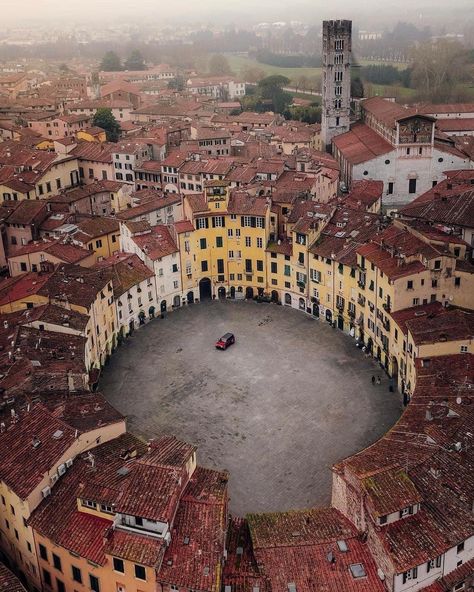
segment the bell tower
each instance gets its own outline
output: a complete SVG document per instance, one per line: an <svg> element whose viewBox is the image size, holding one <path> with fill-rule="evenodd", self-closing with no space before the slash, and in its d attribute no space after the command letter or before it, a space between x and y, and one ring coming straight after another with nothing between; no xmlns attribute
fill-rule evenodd
<svg viewBox="0 0 474 592"><path fill-rule="evenodd" d="M352 21L346 20L323 21L323 50L322 54L323 66L322 95L322 125L321 130L323 146L330 152L333 137L346 132L350 129L351 74L352 40Z"/></svg>

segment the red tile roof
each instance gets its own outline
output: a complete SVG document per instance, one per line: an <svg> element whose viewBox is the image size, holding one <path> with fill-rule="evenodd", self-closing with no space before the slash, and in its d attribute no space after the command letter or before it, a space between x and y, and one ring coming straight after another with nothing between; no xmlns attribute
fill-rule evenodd
<svg viewBox="0 0 474 592"><path fill-rule="evenodd" d="M222 579L221 570L225 539L228 474L197 467L185 490L176 515L171 534L171 542L166 551L161 568L157 575L157 580L163 582L194 590L214 592L220 592Z"/></svg>
<svg viewBox="0 0 474 592"><path fill-rule="evenodd" d="M22 499L26 499L35 488L40 485L44 477L51 469L66 453L75 441L75 430L53 415L42 405L37 405L28 413L22 414L17 422L9 426L7 430L0 434L0 448L2 459L0 470L0 479ZM56 438L54 434L60 431L62 437ZM40 443L34 447L33 442L35 438Z"/></svg>
<svg viewBox="0 0 474 592"><path fill-rule="evenodd" d="M354 165L360 164L382 155L387 154L393 150L392 145L364 123L355 123L349 132L337 136L333 139L333 143L345 160Z"/></svg>
<svg viewBox="0 0 474 592"><path fill-rule="evenodd" d="M136 533L129 532L119 529L111 530L104 550L105 554L138 564L155 568L159 567L161 563L165 549L165 539L152 537Z"/></svg>
<svg viewBox="0 0 474 592"><path fill-rule="evenodd" d="M0 592L26 592L26 588L24 588L19 579L4 565L0 563Z"/></svg>
<svg viewBox="0 0 474 592"><path fill-rule="evenodd" d="M179 252L167 226L163 225L159 225L151 228L151 232L133 236L133 240L140 249L152 260L157 260L174 253Z"/></svg>

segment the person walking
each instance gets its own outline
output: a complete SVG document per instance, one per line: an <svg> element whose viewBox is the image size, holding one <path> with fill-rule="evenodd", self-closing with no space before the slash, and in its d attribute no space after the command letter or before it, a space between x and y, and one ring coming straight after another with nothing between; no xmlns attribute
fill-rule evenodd
<svg viewBox="0 0 474 592"><path fill-rule="evenodd" d="M375 380L376 380L374 375L372 375L372 384L375 385Z"/></svg>
<svg viewBox="0 0 474 592"><path fill-rule="evenodd" d="M381 384L381 380L380 376L377 376L377 381L376 379L377 385L379 385Z"/></svg>

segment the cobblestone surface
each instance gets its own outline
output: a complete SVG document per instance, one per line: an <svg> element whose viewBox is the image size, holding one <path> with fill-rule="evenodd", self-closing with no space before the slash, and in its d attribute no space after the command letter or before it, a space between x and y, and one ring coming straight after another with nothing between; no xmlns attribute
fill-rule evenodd
<svg viewBox="0 0 474 592"><path fill-rule="evenodd" d="M247 512L285 510L329 503L332 463L372 443L393 425L401 413L400 396L389 392L387 380L378 365L355 347L354 340L337 330L296 310L271 304L225 301L194 304L153 321L135 333L114 355L102 377L101 388L111 403L128 416L128 429L146 438L168 433L198 445L198 462L207 467L230 470L230 510L241 515ZM236 344L224 352L214 349L214 341L227 331L235 332ZM381 375L382 385L372 385L371 376Z"/></svg>

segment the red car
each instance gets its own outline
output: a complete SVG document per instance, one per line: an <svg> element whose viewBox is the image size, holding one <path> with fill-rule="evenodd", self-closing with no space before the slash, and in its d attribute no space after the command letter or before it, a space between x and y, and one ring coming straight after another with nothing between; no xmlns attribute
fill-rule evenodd
<svg viewBox="0 0 474 592"><path fill-rule="evenodd" d="M235 336L231 333L226 333L215 343L215 347L218 349L226 350L229 346L235 343Z"/></svg>

